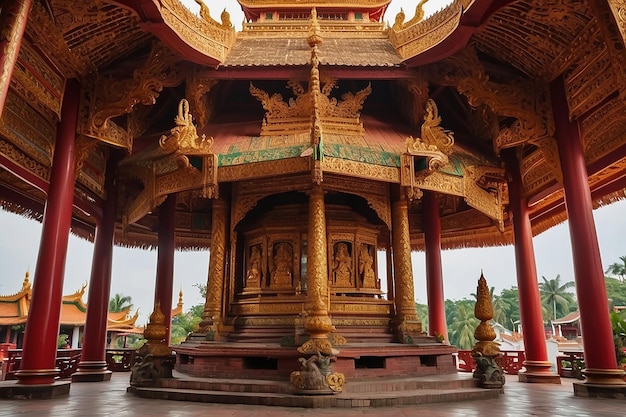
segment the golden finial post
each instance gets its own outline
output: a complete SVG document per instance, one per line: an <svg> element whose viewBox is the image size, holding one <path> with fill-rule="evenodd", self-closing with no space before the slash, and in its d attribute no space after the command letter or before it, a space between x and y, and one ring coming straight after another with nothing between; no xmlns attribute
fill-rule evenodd
<svg viewBox="0 0 626 417"><path fill-rule="evenodd" d="M479 386L486 388L502 388L505 382L503 372L496 360L500 355L499 343L493 341L496 337L495 332L489 323L493 317L493 307L490 292L483 274L481 270L481 275L478 281L477 292L477 299L474 312L475 316L481 321L475 330L474 335L477 341L472 350L471 353L476 363L476 367L473 376L479 380Z"/></svg>
<svg viewBox="0 0 626 417"><path fill-rule="evenodd" d="M173 378L172 371L175 359L170 348L166 343L166 335L169 330L165 324L165 316L162 311L160 306L160 302L156 302L154 310L150 316L149 322L144 331L143 336L147 341L136 353L136 361L131 370L130 383L131 387L140 386L154 386L157 380L163 378Z"/></svg>

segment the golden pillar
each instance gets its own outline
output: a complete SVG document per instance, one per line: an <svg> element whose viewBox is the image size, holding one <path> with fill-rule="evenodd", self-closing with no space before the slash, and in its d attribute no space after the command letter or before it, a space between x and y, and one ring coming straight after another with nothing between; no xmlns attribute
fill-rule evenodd
<svg viewBox="0 0 626 417"><path fill-rule="evenodd" d="M213 200L212 213L211 244L206 299L200 327L202 332L213 332L214 339L218 339L220 325L223 314L222 308L223 303L226 249L227 241L226 241L228 218L228 206L225 200L221 199Z"/></svg>
<svg viewBox="0 0 626 417"><path fill-rule="evenodd" d="M303 321L304 327L315 344L323 340L328 344L327 337L332 328L332 323L328 313L328 303L329 299L328 288L328 270L324 194L321 186L314 184L309 197L308 247L307 258L307 296Z"/></svg>
<svg viewBox="0 0 626 417"><path fill-rule="evenodd" d="M404 343L410 343L411 337L420 334L423 330L416 311L414 297L414 286L412 268L408 213L408 202L404 193L400 193L397 199L392 206L392 234L393 256L395 287L396 330L401 342Z"/></svg>

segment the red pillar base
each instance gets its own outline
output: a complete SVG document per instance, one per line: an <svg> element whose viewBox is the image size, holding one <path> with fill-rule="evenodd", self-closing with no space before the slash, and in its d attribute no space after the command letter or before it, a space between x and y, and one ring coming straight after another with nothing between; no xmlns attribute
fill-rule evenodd
<svg viewBox="0 0 626 417"><path fill-rule="evenodd" d="M518 381L526 383L542 383L561 384L561 379L559 375L551 371L552 363L545 361L531 361L527 360L522 363L526 369L518 373Z"/></svg>
<svg viewBox="0 0 626 417"><path fill-rule="evenodd" d="M55 382L60 373L60 369L56 368L53 369L19 370L15 373L15 375L21 385L47 385L51 384Z"/></svg>
<svg viewBox="0 0 626 417"><path fill-rule="evenodd" d="M79 363L78 370L72 376L72 382L98 382L109 381L113 372L107 369L107 363L104 361L85 361Z"/></svg>
<svg viewBox="0 0 626 417"><path fill-rule="evenodd" d="M618 369L603 369L587 368L582 371L586 379L583 384L606 385L620 385L626 387L626 381L624 381L624 377L625 373L624 370Z"/></svg>
<svg viewBox="0 0 626 417"><path fill-rule="evenodd" d="M607 398L615 398L622 399L626 398L626 381L624 381L625 374L623 370L615 369L587 369L583 371L586 378L584 382L573 382L574 395L580 397Z"/></svg>
<svg viewBox="0 0 626 417"><path fill-rule="evenodd" d="M17 398L38 399L47 399L69 395L71 382L66 380L61 381L55 381L49 384L45 384L25 385L17 381L6 381L0 382L0 398L11 399Z"/></svg>

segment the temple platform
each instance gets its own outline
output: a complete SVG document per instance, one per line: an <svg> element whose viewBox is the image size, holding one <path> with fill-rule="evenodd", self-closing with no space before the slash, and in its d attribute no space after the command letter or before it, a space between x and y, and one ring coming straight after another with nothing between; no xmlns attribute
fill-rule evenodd
<svg viewBox="0 0 626 417"><path fill-rule="evenodd" d="M301 368L297 358L304 356L294 347L286 347L276 343L256 343L196 341L190 340L173 348L176 354L176 371L195 377L284 380L288 381L290 373ZM334 371L343 373L347 381L378 377L414 377L449 374L456 374L455 347L436 342L432 337L414 340L414 344L384 343L354 343L337 346L339 353L334 363Z"/></svg>
<svg viewBox="0 0 626 417"><path fill-rule="evenodd" d="M355 381L347 381L344 392L333 395L302 395L294 394L294 389L289 382L251 379L238 379L195 378L175 372L175 378L167 380L160 380L157 387L129 387L128 391L139 397L154 399L216 403L311 408L342 408L379 407L435 403L444 403L473 400L485 400L498 398L503 391L478 388L471 374L455 374L397 378L366 378Z"/></svg>
<svg viewBox="0 0 626 417"><path fill-rule="evenodd" d="M171 400L312 408L351 407L374 407L498 398L502 390L490 390L479 388L471 374L457 372L454 354L457 348L434 341L431 337L424 337L413 344L383 343L354 343L337 346L339 353L334 362L333 370L344 374L346 381L343 392L329 395L299 395L289 381L290 373L301 368L298 358L303 357L296 347L287 347L274 343L219 342L191 340L174 347L176 356L175 377L170 379L159 379L154 386L146 387L129 386L129 391L140 397Z"/></svg>

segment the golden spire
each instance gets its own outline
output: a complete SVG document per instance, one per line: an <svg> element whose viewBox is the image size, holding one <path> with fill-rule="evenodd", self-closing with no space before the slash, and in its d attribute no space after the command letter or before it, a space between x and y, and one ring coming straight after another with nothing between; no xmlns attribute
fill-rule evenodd
<svg viewBox="0 0 626 417"><path fill-rule="evenodd" d="M22 291L28 290L32 287L31 286L29 279L29 271L27 270L25 274L24 281L23 279Z"/></svg>
<svg viewBox="0 0 626 417"><path fill-rule="evenodd" d="M319 113L321 89L320 83L319 66L318 46L322 44L322 40L319 23L317 19L316 9L314 7L311 12L311 26L307 38L307 43L312 47L311 56L311 68L310 83L309 87L311 95L311 104L312 108L311 123L311 135L310 142L313 149L313 159L317 161L322 161L323 157L322 127ZM321 179L319 170L315 170L319 172L314 173L314 181L319 184Z"/></svg>

